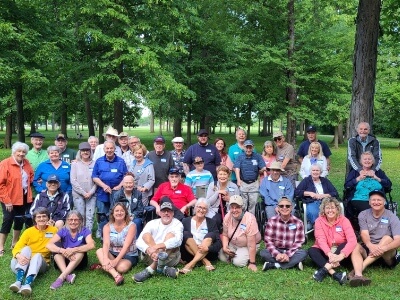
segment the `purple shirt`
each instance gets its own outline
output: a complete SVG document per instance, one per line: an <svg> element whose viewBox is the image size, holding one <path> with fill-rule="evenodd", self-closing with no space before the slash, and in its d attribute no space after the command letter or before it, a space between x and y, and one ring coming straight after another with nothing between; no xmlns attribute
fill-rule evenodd
<svg viewBox="0 0 400 300"><path fill-rule="evenodd" d="M75 236L75 238L72 237L70 232L67 228L63 227L57 233L57 235L59 235L61 239L62 246L64 249L68 248L72 248L80 246L86 244L86 237L91 234L91 231L85 227L83 227L81 231Z"/></svg>

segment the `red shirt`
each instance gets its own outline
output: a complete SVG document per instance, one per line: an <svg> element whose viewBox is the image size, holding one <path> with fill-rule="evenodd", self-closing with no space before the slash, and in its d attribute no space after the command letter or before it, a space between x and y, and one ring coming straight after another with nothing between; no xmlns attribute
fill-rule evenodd
<svg viewBox="0 0 400 300"><path fill-rule="evenodd" d="M181 208L195 199L195 197L190 187L179 182L175 189L172 188L170 182L163 182L158 188L152 199L159 204L161 199L165 196L169 197L176 208L181 209Z"/></svg>

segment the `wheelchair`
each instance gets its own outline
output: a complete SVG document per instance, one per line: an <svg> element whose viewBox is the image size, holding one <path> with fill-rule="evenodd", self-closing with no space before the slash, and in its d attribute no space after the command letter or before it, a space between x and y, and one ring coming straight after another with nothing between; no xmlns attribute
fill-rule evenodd
<svg viewBox="0 0 400 300"><path fill-rule="evenodd" d="M263 198L261 196L261 202L260 200L256 203L255 210L255 216L257 221L258 227L259 230L262 236L264 235L266 225L267 217L266 219L265 203Z"/></svg>

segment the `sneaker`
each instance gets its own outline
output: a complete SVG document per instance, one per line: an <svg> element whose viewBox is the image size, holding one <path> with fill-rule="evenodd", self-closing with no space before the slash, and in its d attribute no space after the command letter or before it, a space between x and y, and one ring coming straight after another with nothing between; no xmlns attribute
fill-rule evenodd
<svg viewBox="0 0 400 300"><path fill-rule="evenodd" d="M400 260L400 253L396 252L396 254L394 258L394 262L391 267L392 268L394 268L399 264Z"/></svg>
<svg viewBox="0 0 400 300"><path fill-rule="evenodd" d="M349 284L352 288L353 287L363 286L364 284L364 278L363 276L355 275L349 280ZM368 285L367 283L366 285ZM370 281L369 282L370 284Z"/></svg>
<svg viewBox="0 0 400 300"><path fill-rule="evenodd" d="M299 262L298 265L298 269L302 271L304 270L304 267L302 262Z"/></svg>
<svg viewBox="0 0 400 300"><path fill-rule="evenodd" d="M274 263L269 262L265 262L263 265L262 270L263 271L271 270L272 269L276 269L276 267Z"/></svg>
<svg viewBox="0 0 400 300"><path fill-rule="evenodd" d="M177 278L179 273L179 269L178 269L171 267L165 266L163 272L163 274L167 277L169 277L175 279Z"/></svg>
<svg viewBox="0 0 400 300"><path fill-rule="evenodd" d="M20 291L21 286L21 282L19 281L17 281L15 282L9 286L9 289L14 292L16 293Z"/></svg>
<svg viewBox="0 0 400 300"><path fill-rule="evenodd" d="M325 277L327 276L328 272L328 270L324 267L316 271L315 272L313 275L313 279L319 282L322 282Z"/></svg>
<svg viewBox="0 0 400 300"><path fill-rule="evenodd" d="M162 252L158 253L158 259L161 260L166 260L168 257L168 253L166 252Z"/></svg>
<svg viewBox="0 0 400 300"><path fill-rule="evenodd" d="M64 280L60 278L57 278L56 281L55 281L51 284L50 289L55 290L61 287L62 287L62 286L64 282Z"/></svg>
<svg viewBox="0 0 400 300"><path fill-rule="evenodd" d="M344 285L346 283L347 279L346 272L335 272L332 276L334 280L338 281L340 285Z"/></svg>
<svg viewBox="0 0 400 300"><path fill-rule="evenodd" d="M32 294L32 290L30 284L26 284L22 285L19 291L23 296L30 296Z"/></svg>
<svg viewBox="0 0 400 300"><path fill-rule="evenodd" d="M152 276L152 274L146 269L145 269L140 272L133 275L132 279L137 283L141 283L143 282Z"/></svg>
<svg viewBox="0 0 400 300"><path fill-rule="evenodd" d="M349 276L347 276L349 280L355 276L355 271L353 270L347 275Z"/></svg>
<svg viewBox="0 0 400 300"><path fill-rule="evenodd" d="M75 280L76 276L75 274L70 274L66 276L66 281L71 284L73 284Z"/></svg>

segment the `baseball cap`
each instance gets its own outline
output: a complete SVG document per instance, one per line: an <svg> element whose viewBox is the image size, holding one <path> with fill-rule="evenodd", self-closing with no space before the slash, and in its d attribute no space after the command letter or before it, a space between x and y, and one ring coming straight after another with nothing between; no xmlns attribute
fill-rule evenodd
<svg viewBox="0 0 400 300"><path fill-rule="evenodd" d="M203 134L209 135L208 131L205 129L200 129L198 133L197 132L197 136L198 136L205 135Z"/></svg>
<svg viewBox="0 0 400 300"><path fill-rule="evenodd" d="M244 143L245 148L247 146L253 146L254 148L254 144L252 140L246 140Z"/></svg>
<svg viewBox="0 0 400 300"><path fill-rule="evenodd" d="M374 190L370 192L369 193L369 197L371 197L373 195L377 194L381 196L386 199L386 195L385 194L382 190L377 189L375 190Z"/></svg>
<svg viewBox="0 0 400 300"><path fill-rule="evenodd" d="M47 182L55 182L60 183L58 176L54 174L50 175L47 179Z"/></svg>
<svg viewBox="0 0 400 300"><path fill-rule="evenodd" d="M165 201L161 204L160 209L160 210L169 209L169 210L173 210L173 208L171 202L167 201Z"/></svg>
<svg viewBox="0 0 400 300"><path fill-rule="evenodd" d="M239 195L234 195L232 196L231 196L229 201L229 205L234 204L236 204L240 206L243 206L243 200L241 196Z"/></svg>
<svg viewBox="0 0 400 300"><path fill-rule="evenodd" d="M130 135L126 132L121 132L119 135L119 137L127 137Z"/></svg>
<svg viewBox="0 0 400 300"><path fill-rule="evenodd" d="M83 142L79 144L79 150L89 149L90 151L91 147L90 144L87 142Z"/></svg>
<svg viewBox="0 0 400 300"><path fill-rule="evenodd" d="M316 132L317 130L315 126L311 125L307 127L306 130L307 133L312 132Z"/></svg>
<svg viewBox="0 0 400 300"><path fill-rule="evenodd" d="M63 134L62 133L58 134L55 138L55 140L67 140L66 136Z"/></svg>
<svg viewBox="0 0 400 300"><path fill-rule="evenodd" d="M179 168L173 167L169 169L169 174L180 174L180 172Z"/></svg>
<svg viewBox="0 0 400 300"><path fill-rule="evenodd" d="M280 131L277 132L273 134L273 138L279 137L283 136L283 133Z"/></svg>
<svg viewBox="0 0 400 300"><path fill-rule="evenodd" d="M165 143L165 138L162 136L157 136L154 140L155 143L159 142L160 143Z"/></svg>

